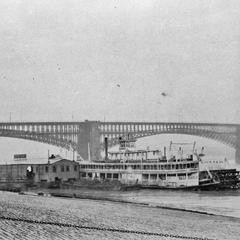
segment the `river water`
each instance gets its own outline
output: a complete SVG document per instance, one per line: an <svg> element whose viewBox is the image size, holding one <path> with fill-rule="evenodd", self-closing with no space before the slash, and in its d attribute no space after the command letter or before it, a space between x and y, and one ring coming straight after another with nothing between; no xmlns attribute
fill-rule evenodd
<svg viewBox="0 0 240 240"><path fill-rule="evenodd" d="M146 204L155 207L163 207L176 208L195 211L218 215L228 216L233 217L240 218L240 190L218 191L203 191L195 192L187 191L159 190L145 190L123 191L106 191L84 190L79 190L80 196L88 197L86 196L102 199L110 199L130 202L137 203ZM69 190L65 190L66 192Z"/></svg>

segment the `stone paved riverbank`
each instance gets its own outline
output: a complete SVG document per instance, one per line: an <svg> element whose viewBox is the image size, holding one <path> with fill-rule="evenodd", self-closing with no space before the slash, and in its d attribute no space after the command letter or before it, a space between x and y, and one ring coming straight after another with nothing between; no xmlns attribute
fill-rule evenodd
<svg viewBox="0 0 240 240"><path fill-rule="evenodd" d="M131 204L81 199L68 199L51 197L31 196L19 195L15 193L0 192L0 216L37 221L54 222L77 225L92 226L102 228L127 229L137 231L142 231L187 236L216 239L239 239L238 232L239 234L240 219L216 216L210 216L192 213L163 209L153 208ZM147 236L130 233L125 233L101 231L95 230L44 224L37 224L26 222L21 222L1 219L0 222L0 239L177 239L175 238L152 236Z"/></svg>

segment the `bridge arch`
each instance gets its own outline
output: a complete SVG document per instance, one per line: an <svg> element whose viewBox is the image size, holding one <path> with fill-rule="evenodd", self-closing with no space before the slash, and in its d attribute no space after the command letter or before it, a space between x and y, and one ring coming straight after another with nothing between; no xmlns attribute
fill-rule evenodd
<svg viewBox="0 0 240 240"><path fill-rule="evenodd" d="M170 131L150 132L152 131L141 133L132 133L131 136L138 139L138 138L142 138L152 136L166 134L180 134L194 136L210 139L215 141L226 145L232 148L236 149L236 137L232 135L226 134L216 133L206 130L191 129L191 131L184 129L185 130L179 131L181 130L175 131ZM118 144L118 140L120 136L126 136L129 134L127 133L117 136L113 137L110 136L109 143L109 147L112 147Z"/></svg>
<svg viewBox="0 0 240 240"><path fill-rule="evenodd" d="M90 153L91 159L99 159L101 147L103 147L103 140L105 136L109 138L109 145L116 145L119 136L129 133L138 138L161 134L181 134L194 135L215 140L236 149L236 159L240 160L240 124L199 123L162 122L111 122L89 121L84 122L24 122L0 123L0 136L10 137L31 140L33 141L47 143L51 145L60 146L67 149L71 147L77 151L85 159L87 159L89 154L88 148L89 144L91 146Z"/></svg>

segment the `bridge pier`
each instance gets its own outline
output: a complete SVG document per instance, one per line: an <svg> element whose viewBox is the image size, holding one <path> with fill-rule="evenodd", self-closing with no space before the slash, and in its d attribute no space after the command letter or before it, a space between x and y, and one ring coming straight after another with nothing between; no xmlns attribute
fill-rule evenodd
<svg viewBox="0 0 240 240"><path fill-rule="evenodd" d="M236 143L235 160L236 164L240 164L240 127L238 127L237 130L237 135L236 133L237 138Z"/></svg>
<svg viewBox="0 0 240 240"><path fill-rule="evenodd" d="M99 122L95 122L85 121L81 127L77 138L78 140L78 145L77 150L80 155L84 160L88 160L89 158L92 160L97 161L101 160L100 136ZM89 155L90 152L90 157Z"/></svg>

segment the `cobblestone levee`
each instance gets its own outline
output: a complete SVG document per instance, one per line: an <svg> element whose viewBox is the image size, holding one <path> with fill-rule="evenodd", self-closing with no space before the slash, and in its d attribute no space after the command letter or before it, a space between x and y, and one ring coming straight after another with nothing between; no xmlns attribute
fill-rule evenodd
<svg viewBox="0 0 240 240"><path fill-rule="evenodd" d="M194 213L177 211L123 203L117 203L106 201L71 199L22 195L6 192L0 192L0 215L3 217L8 217L39 221L45 221L50 222L99 227L107 228L122 229L160 233L164 233L202 238L235 240L239 239L239 235L240 219L226 217L205 215ZM173 239L177 238L141 235L132 233L126 233L102 231L44 224L38 224L0 219L0 239L92 239Z"/></svg>

